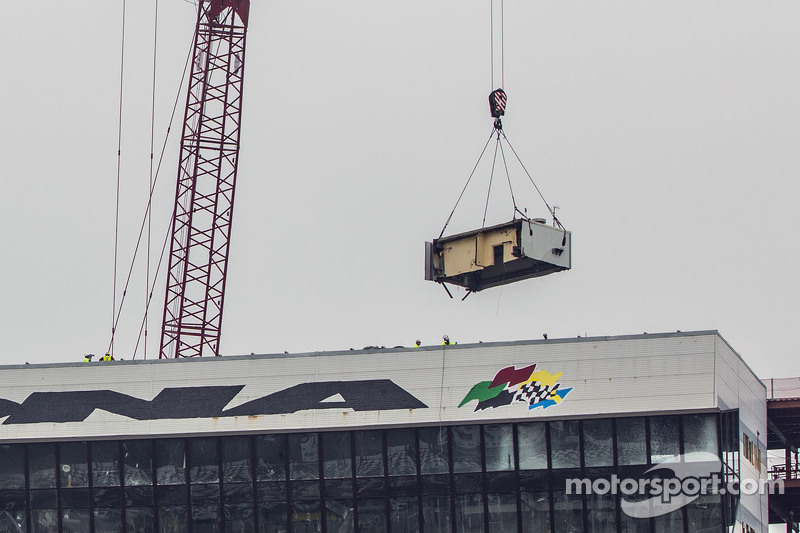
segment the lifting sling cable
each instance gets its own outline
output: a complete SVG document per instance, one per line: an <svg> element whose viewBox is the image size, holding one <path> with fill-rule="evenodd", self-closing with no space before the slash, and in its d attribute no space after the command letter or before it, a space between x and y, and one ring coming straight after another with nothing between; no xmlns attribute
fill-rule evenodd
<svg viewBox="0 0 800 533"><path fill-rule="evenodd" d="M147 359L147 329L150 289L151 238L152 218L152 212L151 205L154 182L154 156L155 122L157 66L158 36L158 13L159 1L155 0L153 32L153 68L152 77L150 139L150 160L149 171L148 204L146 211L147 219L146 275L144 308L144 343L143 358Z"/></svg>
<svg viewBox="0 0 800 533"><path fill-rule="evenodd" d="M483 218L481 228L484 228L487 214L494 172L495 169L498 151L500 144L499 135L495 144L495 148L492 163L492 165L487 193Z"/></svg>
<svg viewBox="0 0 800 533"><path fill-rule="evenodd" d="M111 338L108 351L111 352L114 342L114 334L119 322L129 286L133 275L133 270L152 206L152 198L155 190L171 132L171 128L176 114L191 58L194 37L192 37L184 68L168 125L162 145L159 158L155 170L144 215L141 223L137 240L129 267L125 284L119 306L114 308L114 314ZM147 288L148 294L148 305L152 295L155 281ZM154 280L158 275L158 270L155 271ZM137 338L137 347L140 342ZM170 235L168 229L166 235ZM162 248L162 258L164 252Z"/></svg>
<svg viewBox="0 0 800 533"><path fill-rule="evenodd" d="M111 340L108 351L113 357L114 337L116 326L116 297L117 279L119 220L119 207L121 172L121 152L123 117L124 62L125 54L126 1L127 0L123 0L122 7L121 41L120 62L119 100L118 109L118 142L116 183L115 202L115 214L114 241L112 287L112 317Z"/></svg>

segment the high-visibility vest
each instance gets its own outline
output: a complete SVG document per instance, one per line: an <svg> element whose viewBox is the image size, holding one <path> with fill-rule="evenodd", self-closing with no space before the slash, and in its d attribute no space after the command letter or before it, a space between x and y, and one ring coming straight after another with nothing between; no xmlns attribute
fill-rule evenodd
<svg viewBox="0 0 800 533"><path fill-rule="evenodd" d="M85 357L84 360L84 362L91 362L91 359L89 357Z"/></svg>
<svg viewBox="0 0 800 533"><path fill-rule="evenodd" d="M105 354L102 358L103 361L112 361L112 356L109 354Z"/></svg>

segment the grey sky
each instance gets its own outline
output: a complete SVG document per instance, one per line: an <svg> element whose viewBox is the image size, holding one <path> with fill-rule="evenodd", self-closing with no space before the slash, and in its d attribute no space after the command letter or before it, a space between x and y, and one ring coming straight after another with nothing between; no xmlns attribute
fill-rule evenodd
<svg viewBox="0 0 800 533"><path fill-rule="evenodd" d="M286 2L253 2L248 40L242 144L222 347L226 354L309 351L439 342L443 333L460 342L620 334L716 328L762 377L800 374L796 334L800 305L797 195L800 136L800 3L793 1L505 1L505 88L509 96L505 130L550 203L560 205L560 218L573 233L573 270L472 295L463 303L422 278L423 242L437 236L492 126L485 101L489 90L489 1L367 2L363 0ZM0 363L74 361L87 352L103 353L110 337L121 2L6 2L0 45L3 53L0 149L4 190L2 197L4 306L0 312L4 350ZM119 276L124 279L147 193L153 2L128 1ZM163 138L194 23L194 6L181 0L160 0L157 146ZM159 182L153 218L153 263L159 252L173 200L178 137L171 137ZM120 327L116 353L131 358L144 298L144 270L139 268ZM457 232L480 226L488 171L478 173L450 228ZM512 168L518 202L534 216L547 213L521 172ZM511 219L510 199L502 181L497 183L487 223ZM148 358L156 355L163 300L163 274L151 312Z"/></svg>

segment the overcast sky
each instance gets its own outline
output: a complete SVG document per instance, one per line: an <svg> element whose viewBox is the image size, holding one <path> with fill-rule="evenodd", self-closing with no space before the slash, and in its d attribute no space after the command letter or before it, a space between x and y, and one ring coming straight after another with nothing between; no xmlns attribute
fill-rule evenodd
<svg viewBox="0 0 800 533"><path fill-rule="evenodd" d="M489 1L269 0L252 4L247 50L242 140L222 345L224 354L296 352L440 342L443 334L460 343L529 339L717 329L761 377L800 375L797 330L800 323L799 169L800 139L800 1L536 1L505 0L505 88L509 97L505 127L507 135L573 237L573 270L473 294L464 303L423 278L423 242L437 237L492 127L486 102L490 90ZM110 339L122 1L5 2L0 79L3 250L2 363L77 361L87 352L103 353ZM126 274L147 195L154 2L131 0L127 9L118 278ZM163 140L195 21L195 6L182 0L159 0L156 145ZM154 203L151 262L155 265L172 207L178 144L176 135L169 141ZM143 266L138 268L121 320L115 350L118 357L131 358L145 299ZM447 231L480 227L489 171L481 168ZM547 212L520 169L511 167L518 204L534 216ZM148 358L156 356L163 302L163 268L150 316ZM495 187L487 223L504 222L513 216L507 188Z"/></svg>

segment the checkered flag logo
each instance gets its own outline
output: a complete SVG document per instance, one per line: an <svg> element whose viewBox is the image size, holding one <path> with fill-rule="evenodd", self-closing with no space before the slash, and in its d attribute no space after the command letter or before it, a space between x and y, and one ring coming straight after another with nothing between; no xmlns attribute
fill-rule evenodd
<svg viewBox="0 0 800 533"><path fill-rule="evenodd" d="M530 382L520 386L514 397L515 401L521 401L530 405L534 405L549 398L554 392L558 387L558 383L554 386L546 386L539 382Z"/></svg>
<svg viewBox="0 0 800 533"><path fill-rule="evenodd" d="M536 408L546 409L552 406L557 405L574 389L570 387L564 389L559 382L562 372L552 373L545 370L536 370L536 365L532 364L519 369L514 366L510 366L499 370L491 381L482 381L474 385L459 404L459 408L474 400L479 401L474 411L481 411L510 405L516 402L523 402L527 404L529 410Z"/></svg>

